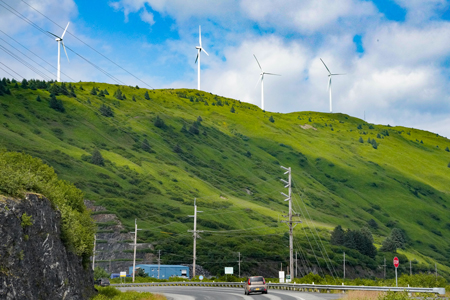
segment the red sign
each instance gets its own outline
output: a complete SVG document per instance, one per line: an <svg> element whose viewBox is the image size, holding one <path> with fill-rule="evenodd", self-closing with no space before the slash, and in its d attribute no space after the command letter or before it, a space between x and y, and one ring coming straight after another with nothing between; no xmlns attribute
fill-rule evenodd
<svg viewBox="0 0 450 300"><path fill-rule="evenodd" d="M396 256L395 258L394 256L393 263L396 269L397 267L398 269L399 264L399 260Z"/></svg>

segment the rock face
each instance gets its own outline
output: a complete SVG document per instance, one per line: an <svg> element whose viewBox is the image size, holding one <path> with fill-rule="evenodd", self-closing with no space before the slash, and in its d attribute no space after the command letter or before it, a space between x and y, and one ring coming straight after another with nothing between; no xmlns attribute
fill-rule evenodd
<svg viewBox="0 0 450 300"><path fill-rule="evenodd" d="M34 299L88 299L95 294L92 269L88 266L83 267L81 258L66 249L60 237L61 233L60 226L61 219L59 213L53 209L49 200L37 194L27 194L25 199L13 199L0 196L0 298L9 300Z"/></svg>

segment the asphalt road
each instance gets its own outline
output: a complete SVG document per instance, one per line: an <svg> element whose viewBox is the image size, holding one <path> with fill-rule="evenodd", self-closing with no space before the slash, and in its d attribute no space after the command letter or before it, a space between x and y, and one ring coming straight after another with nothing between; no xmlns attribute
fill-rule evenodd
<svg viewBox="0 0 450 300"><path fill-rule="evenodd" d="M252 294L248 296L244 295L244 291L243 288L232 288L210 287L192 287L164 286L154 287L130 287L118 288L123 291L130 290L139 291L143 291L165 295L168 300L233 300L242 299L246 300L253 299L264 300L268 299L273 300L332 300L342 297L343 294L308 293L282 290L269 290L268 294Z"/></svg>

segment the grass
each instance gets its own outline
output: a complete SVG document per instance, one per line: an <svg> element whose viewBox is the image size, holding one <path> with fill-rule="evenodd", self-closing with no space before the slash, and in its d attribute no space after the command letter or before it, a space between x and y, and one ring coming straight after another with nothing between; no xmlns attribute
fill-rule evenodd
<svg viewBox="0 0 450 300"><path fill-rule="evenodd" d="M159 294L153 294L148 292L144 292L128 291L123 292L113 287L105 287L95 286L99 293L94 297L90 300L166 300L167 298Z"/></svg>
<svg viewBox="0 0 450 300"><path fill-rule="evenodd" d="M370 291L348 291L342 299L345 300L378 300L383 293L382 292Z"/></svg>
<svg viewBox="0 0 450 300"><path fill-rule="evenodd" d="M187 230L192 228L192 220L186 216L193 213L193 202L196 197L202 223L198 228L205 231L197 246L198 262L215 274L221 274L228 261L236 261L236 251L247 257L241 267L244 273L257 270L261 261L285 264L288 256L285 224L279 223L288 207L280 192L287 192L279 180L286 177L279 166L291 167L293 176L293 209L300 213L303 224L294 228L296 250L302 249L308 260L315 264L314 252L320 253L315 244L311 247L304 233L317 227L337 269L341 265L340 256L343 250L329 247L329 231L338 224L351 229L367 226L369 220L374 218L379 228L372 228L375 241L380 244L394 226L405 230L409 239L404 255L419 258L424 265L437 263L444 274L450 274L450 227L449 153L444 150L450 141L433 133L410 128L369 124L347 115L312 112L279 113L265 112L253 105L195 90L148 90L151 100L144 100L145 89L123 86L119 87L128 99L121 101L111 96L119 86L91 82L75 84L76 98L59 95L66 109L64 114L48 108L49 93L43 90L11 89L12 95L0 96L0 147L22 151L38 157L54 167L60 177L70 181L85 192L87 198L107 208L108 212L116 213L130 231L134 226L134 218L138 220L140 242L149 242L165 252L163 263L189 263L191 259L192 240ZM97 166L81 159L82 155L90 155L97 148L106 160L105 166ZM179 132L184 124L188 130L200 115L202 119L198 135ZM114 109L114 117L102 117L97 110L102 103ZM102 98L88 94L93 86L108 90L110 95ZM363 268L376 269L383 257L382 252L376 261L363 263ZM162 130L152 125L158 115L168 127ZM146 152L139 148L145 137L154 152ZM368 138L377 140L378 149L366 142ZM176 153L172 150L178 143L183 153ZM300 128L307 123L318 130ZM41 96L42 102L35 101L37 94ZM214 105L220 99L224 106ZM354 256L355 264L362 259ZM236 111L230 114L232 104ZM272 115L275 123L268 121ZM138 101L131 101L133 94ZM364 143L358 141L362 136Z"/></svg>

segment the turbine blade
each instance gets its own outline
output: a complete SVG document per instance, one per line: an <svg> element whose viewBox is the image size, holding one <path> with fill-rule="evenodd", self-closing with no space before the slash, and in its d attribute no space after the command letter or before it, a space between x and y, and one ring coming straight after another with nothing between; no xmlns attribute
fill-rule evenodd
<svg viewBox="0 0 450 300"><path fill-rule="evenodd" d="M61 41L64 51L69 62L70 62L70 61L68 57L64 43Z"/></svg>
<svg viewBox="0 0 450 300"><path fill-rule="evenodd" d="M62 40L64 36L70 23L69 21L61 37Z"/></svg>
<svg viewBox="0 0 450 300"><path fill-rule="evenodd" d="M197 63L199 55L199 54L198 52L195 60L195 63Z"/></svg>
<svg viewBox="0 0 450 300"><path fill-rule="evenodd" d="M209 55L204 48L201 48L201 51L204 51L206 55L208 55L209 57Z"/></svg>
<svg viewBox="0 0 450 300"><path fill-rule="evenodd" d="M329 73L331 76L331 72L330 71L322 59L320 57L320 59Z"/></svg>
<svg viewBox="0 0 450 300"><path fill-rule="evenodd" d="M201 36L201 26L199 26L199 41L200 49L202 47Z"/></svg>
<svg viewBox="0 0 450 300"><path fill-rule="evenodd" d="M340 73L342 74L329 74L333 76L336 75L347 75L344 73Z"/></svg>
<svg viewBox="0 0 450 300"><path fill-rule="evenodd" d="M255 87L255 89L258 85L263 79L263 75L261 75L256 84Z"/></svg>
<svg viewBox="0 0 450 300"><path fill-rule="evenodd" d="M60 37L48 31L47 32L57 38L61 38Z"/></svg>
<svg viewBox="0 0 450 300"><path fill-rule="evenodd" d="M271 75L282 76L280 74L268 73L264 72L264 74Z"/></svg>
<svg viewBox="0 0 450 300"><path fill-rule="evenodd" d="M260 64L255 55L256 54L253 54L255 58L256 62L257 60L258 65L262 72L262 68Z"/></svg>

